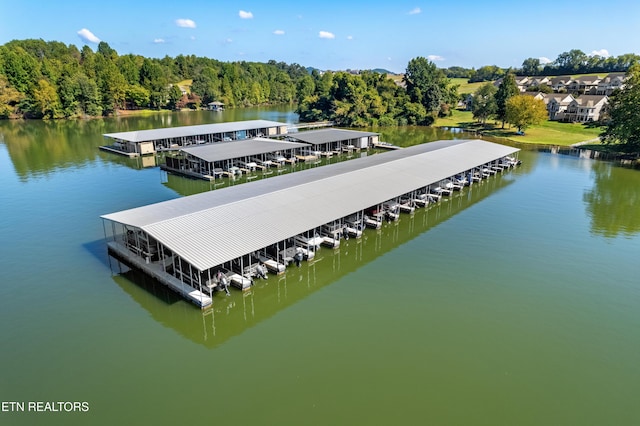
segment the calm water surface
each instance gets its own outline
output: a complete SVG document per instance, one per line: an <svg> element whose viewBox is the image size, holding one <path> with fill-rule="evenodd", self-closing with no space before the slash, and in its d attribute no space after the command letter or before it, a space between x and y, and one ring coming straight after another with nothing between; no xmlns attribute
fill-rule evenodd
<svg viewBox="0 0 640 426"><path fill-rule="evenodd" d="M282 278L271 277L246 294L216 295L214 311L205 314L161 287L107 258L99 215L211 189L208 183L168 176L155 167L98 151L104 132L259 118L291 122L297 119L287 108L157 115L151 117L52 123L34 122L0 122L0 339L0 401L88 401L89 413L0 413L0 424L186 424L199 421L226 424L280 424L625 425L640 424L640 363L640 290L638 260L640 253L640 173L608 163L562 155L522 151L523 167L468 188L438 205L366 234L362 241L350 240L337 251L322 249L317 262L288 270ZM455 136L429 129L385 129L382 139L405 146Z"/></svg>

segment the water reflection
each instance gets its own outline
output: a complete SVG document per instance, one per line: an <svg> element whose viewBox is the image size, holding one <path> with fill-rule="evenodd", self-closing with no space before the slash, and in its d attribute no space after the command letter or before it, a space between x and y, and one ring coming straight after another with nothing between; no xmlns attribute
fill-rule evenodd
<svg viewBox="0 0 640 426"><path fill-rule="evenodd" d="M250 291L243 293L235 290L229 298L223 294L214 294L214 308L208 312L203 313L142 273L131 270L118 263L113 272L125 272L113 276L114 281L141 306L147 310L155 320L195 342L208 347L214 347L252 327L366 264L423 233L513 182L513 177L508 173L503 176L499 175L456 193L451 197L427 209L419 209L412 215L402 215L400 221L385 224L380 231L366 230L362 239L343 241L339 249L333 250L324 248L318 251L316 259L313 263L303 263L300 268L290 267L282 277L271 275L267 281L258 281Z"/></svg>
<svg viewBox="0 0 640 426"><path fill-rule="evenodd" d="M640 232L640 171L623 167L610 163L597 161L592 163L592 172L594 183L593 188L584 192L583 199L586 205L586 210L591 220L591 231L595 234L610 238L616 237L621 235L629 237Z"/></svg>
<svg viewBox="0 0 640 426"><path fill-rule="evenodd" d="M99 161L112 163L136 169L150 166L149 162L154 159L132 159L99 151L98 146L106 144L101 134L106 133L222 122L261 119L294 123L298 121L297 115L291 111L291 107L287 105L279 107L238 109L221 112L202 111L154 113L150 115L84 120L0 120L0 139L7 147L8 153L17 174L22 181L48 174L56 170L82 167L87 164Z"/></svg>

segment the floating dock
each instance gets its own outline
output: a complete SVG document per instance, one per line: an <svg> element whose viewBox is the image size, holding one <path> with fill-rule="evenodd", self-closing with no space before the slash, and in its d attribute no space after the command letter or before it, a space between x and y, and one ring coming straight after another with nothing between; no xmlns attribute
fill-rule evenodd
<svg viewBox="0 0 640 426"><path fill-rule="evenodd" d="M116 246L118 256L151 275L150 271L159 270L164 274L152 274L161 282L173 288L174 278L189 288L178 292L197 304L189 295L194 290L205 295L206 284L221 269L245 271L245 259L261 252L279 264L286 265L303 250L296 236L320 234L327 227L337 230L331 238L339 237L336 232L342 227L347 235L361 235L366 211L373 210L390 214L398 214L389 210L403 199L428 199L433 192L445 181L458 175L471 176L493 167L509 167L517 162L515 156L519 149L480 140L454 140L434 142L252 182L236 187L230 187L102 216L110 252ZM293 253L286 259L281 253Z"/></svg>

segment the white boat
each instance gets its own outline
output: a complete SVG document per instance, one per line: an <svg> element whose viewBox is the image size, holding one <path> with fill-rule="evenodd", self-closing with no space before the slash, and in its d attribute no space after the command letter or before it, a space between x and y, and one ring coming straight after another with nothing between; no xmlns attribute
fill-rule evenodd
<svg viewBox="0 0 640 426"><path fill-rule="evenodd" d="M268 271L269 271L276 274L280 274L284 272L286 270L286 266L284 264L280 263L275 260L265 256L261 255L257 255L258 260L262 262L267 267Z"/></svg>
<svg viewBox="0 0 640 426"><path fill-rule="evenodd" d="M230 270L226 269L222 269L223 274L225 275L227 279L231 284L233 286L242 290L245 290L251 287L252 283L251 279L250 279Z"/></svg>
<svg viewBox="0 0 640 426"><path fill-rule="evenodd" d="M304 247L320 248L320 247L323 242L323 238L319 236L310 237L306 237L302 235L298 235L294 237L295 241L300 244Z"/></svg>
<svg viewBox="0 0 640 426"><path fill-rule="evenodd" d="M327 236L323 236L322 239L322 245L332 248L338 248L340 245L340 240Z"/></svg>

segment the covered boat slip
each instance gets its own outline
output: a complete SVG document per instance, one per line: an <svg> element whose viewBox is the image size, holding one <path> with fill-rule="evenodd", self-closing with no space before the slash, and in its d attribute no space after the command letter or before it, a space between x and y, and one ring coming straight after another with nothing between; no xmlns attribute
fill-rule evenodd
<svg viewBox="0 0 640 426"><path fill-rule="evenodd" d="M295 157L296 153L309 145L302 143L288 142L262 138L256 138L239 141L226 142L183 148L176 156L166 156L166 164L161 167L167 171L208 180L212 180L224 174L231 175L242 172L247 173L256 169L267 167L271 164L279 165L281 157L285 162Z"/></svg>
<svg viewBox="0 0 640 426"><path fill-rule="evenodd" d="M258 137L267 137L287 134L287 123L264 120L249 120L247 121L219 123L202 125L186 126L102 134L105 138L112 140L113 144L105 148L113 152L120 152L126 155L131 154L138 155L153 154L157 151L177 149L187 146L226 141L240 140Z"/></svg>
<svg viewBox="0 0 640 426"><path fill-rule="evenodd" d="M519 149L479 140L457 140L453 141L439 141L276 177L101 216L109 225L112 243L126 248L129 256L144 259L145 264L160 264L167 274L198 290L202 291L220 269L254 254L280 253L296 236L322 229L323 225L355 217L362 221L366 209L382 205L389 200L397 200L408 194L429 193L431 185L460 174L472 174L477 168L492 164L501 164L503 159L516 153ZM283 263L284 259L276 257L276 261Z"/></svg>
<svg viewBox="0 0 640 426"><path fill-rule="evenodd" d="M367 132L331 128L329 129L314 130L292 133L288 133L286 137L287 140L302 142L309 144L309 151L308 155L329 155L342 152L364 149L371 147L377 144L379 139L379 133Z"/></svg>

